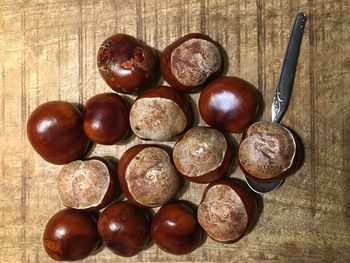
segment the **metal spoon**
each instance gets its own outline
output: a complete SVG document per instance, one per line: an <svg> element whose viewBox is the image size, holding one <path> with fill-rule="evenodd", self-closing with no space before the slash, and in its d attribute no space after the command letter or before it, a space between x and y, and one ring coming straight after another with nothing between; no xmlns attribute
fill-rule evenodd
<svg viewBox="0 0 350 263"><path fill-rule="evenodd" d="M306 13L299 13L296 17L290 36L288 45L282 68L278 85L274 96L273 98L271 122L279 123L284 115L288 107L293 87L295 74L304 30L307 19ZM261 194L271 192L279 188L283 183L284 179L268 183L263 183L254 181L246 176L246 180L249 187L254 191Z"/></svg>

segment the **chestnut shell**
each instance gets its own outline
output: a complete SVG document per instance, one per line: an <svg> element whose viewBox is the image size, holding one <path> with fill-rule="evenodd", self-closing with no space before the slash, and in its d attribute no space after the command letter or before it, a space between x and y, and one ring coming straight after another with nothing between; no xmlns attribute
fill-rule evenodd
<svg viewBox="0 0 350 263"><path fill-rule="evenodd" d="M238 163L240 168L244 174L246 176L250 178L254 181L262 183L269 183L278 181L282 179L284 179L297 171L300 166L302 162L303 157L301 141L299 139L294 133L283 126L277 123L271 123L263 121L261 121L253 124L245 130L242 136L241 143L238 152L237 157ZM242 143L247 136L247 132L251 126L255 125L256 124L260 124L267 125L271 124L274 125L278 125L289 131L293 137L293 139L295 143L295 153L291 164L290 167L277 176L270 178L261 178L250 173L246 170L239 155L240 148Z"/></svg>
<svg viewBox="0 0 350 263"><path fill-rule="evenodd" d="M83 129L83 120L81 112L72 103L61 101L52 101L39 105L31 114L27 123L27 133L29 141L38 154L48 162L56 164L65 164L83 157L83 156L87 149L90 141L85 135Z"/></svg>
<svg viewBox="0 0 350 263"><path fill-rule="evenodd" d="M127 34L117 34L106 39L100 46L97 57L97 66L102 77L110 88L117 92L124 93L133 93L145 88L154 80L157 74L157 69L156 65L157 59L154 51L145 43Z"/></svg>
<svg viewBox="0 0 350 263"><path fill-rule="evenodd" d="M228 171L232 164L234 158L232 146L225 135L223 135L227 144L227 148L224 155L224 158L221 164L215 169L199 176L189 176L183 173L179 172L183 177L190 181L197 183L210 183L218 180L226 175ZM212 129L209 127L200 127L198 128L208 129ZM181 137L180 140L175 144L174 148L175 150L176 144L178 144L182 139ZM174 156L174 150L173 152L173 158Z"/></svg>
<svg viewBox="0 0 350 263"><path fill-rule="evenodd" d="M197 220L196 211L191 207L183 202L177 201L163 205L159 210L154 217L151 226L151 236L155 243L164 251L177 255L181 255L189 253L198 248L201 244L203 233L203 231Z"/></svg>
<svg viewBox="0 0 350 263"><path fill-rule="evenodd" d="M260 96L258 90L250 83L242 79L235 77L219 77L208 84L201 92L198 105L200 113L203 119L207 124L220 130L232 133L242 132L246 128L257 119L260 106Z"/></svg>
<svg viewBox="0 0 350 263"><path fill-rule="evenodd" d="M257 200L253 192L242 182L238 180L234 179L227 179L225 180L220 180L212 183L207 186L204 191L202 199L200 204L202 203L208 191L213 187L217 185L224 185L228 186L234 190L238 195L243 203L248 217L248 221L245 230L238 238L231 240L225 242L217 240L216 241L223 243L232 243L236 242L242 238L252 227L257 217L258 213L258 205ZM209 235L214 241L215 239ZM204 229L205 230L204 226L202 226Z"/></svg>
<svg viewBox="0 0 350 263"><path fill-rule="evenodd" d="M150 235L150 219L144 210L128 202L122 201L113 204L106 208L101 214L98 221L98 231L106 246L114 253L121 256L128 257L134 256L142 250L148 243Z"/></svg>
<svg viewBox="0 0 350 263"><path fill-rule="evenodd" d="M165 48L161 55L160 62L160 67L161 73L163 77L172 87L181 91L188 92L194 91L196 89L205 85L205 84L219 75L222 69L222 60L220 66L218 70L207 77L207 80L203 83L199 85L192 86L188 86L181 83L177 79L173 74L171 70L171 59L173 51L178 47L185 42L189 40L196 39L200 39L208 41L216 46L220 54L220 58L222 59L221 49L215 41L208 36L204 34L200 33L190 33L178 39L174 42Z"/></svg>
<svg viewBox="0 0 350 263"><path fill-rule="evenodd" d="M165 150L168 154L171 162L172 162L171 154L170 154L168 149L160 145L150 144L140 144L132 147L127 150L122 156L119 161L118 166L117 172L119 184L123 193L128 200L135 205L142 208L147 208L161 206L159 205L146 205L141 203L137 200L134 197L130 191L128 185L128 183L125 176L126 172L127 169L130 163L135 157L135 156L143 150L149 147L153 147L158 148ZM179 183L178 188L179 188L181 184L180 177L179 179ZM174 168L177 172L178 174L178 172L174 166ZM172 197L169 197L170 201ZM169 193L169 189L167 193Z"/></svg>
<svg viewBox="0 0 350 263"><path fill-rule="evenodd" d="M122 98L117 93L105 93L92 96L85 104L83 112L83 126L85 134L94 142L99 144L110 145L114 144L123 139L127 134L129 130L129 108Z"/></svg>
<svg viewBox="0 0 350 263"><path fill-rule="evenodd" d="M167 86L158 85L143 91L142 91L136 99L134 103L139 100L145 98L164 98L172 101L176 103L180 108L184 114L186 118L187 121L185 129L179 134L183 133L191 126L192 120L192 115L189 104L184 96L179 92ZM150 138L141 138L145 140L150 140ZM169 141L173 138L168 138ZM133 115L130 115L130 119L131 117ZM180 134L174 135L176 136ZM129 121L132 122L132 120ZM152 139L155 140L157 139Z"/></svg>
<svg viewBox="0 0 350 263"><path fill-rule="evenodd" d="M44 247L48 255L55 260L68 261L84 259L94 252L100 241L97 228L97 224L92 214L74 209L66 208L58 212L53 216L51 218L46 225L43 237L43 241Z"/></svg>
<svg viewBox="0 0 350 263"><path fill-rule="evenodd" d="M105 192L104 196L98 205L92 206L88 208L84 209L80 209L78 210L91 211L97 211L101 209L106 207L108 205L121 193L118 181L116 175L116 169L117 171L115 164L110 161L105 159L105 158L94 156L82 161L83 162L91 160L96 160L101 162L107 167L110 177L110 182L108 187ZM70 208L79 209L76 207L72 207ZM67 204L63 204L68 207L69 207Z"/></svg>

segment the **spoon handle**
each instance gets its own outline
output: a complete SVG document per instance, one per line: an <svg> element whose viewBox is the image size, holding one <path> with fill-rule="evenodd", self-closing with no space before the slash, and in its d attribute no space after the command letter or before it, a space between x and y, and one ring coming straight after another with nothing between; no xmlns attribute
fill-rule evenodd
<svg viewBox="0 0 350 263"><path fill-rule="evenodd" d="M300 47L307 18L306 13L299 13L295 19L294 25L291 32L287 49L282 68L280 77L275 96L273 97L272 110L272 122L280 122L282 118L288 107L293 87L294 80L298 59L300 51Z"/></svg>

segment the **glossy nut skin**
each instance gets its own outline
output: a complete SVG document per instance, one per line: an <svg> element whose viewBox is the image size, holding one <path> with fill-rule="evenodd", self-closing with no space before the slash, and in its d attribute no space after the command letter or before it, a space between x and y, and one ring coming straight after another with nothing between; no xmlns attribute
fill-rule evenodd
<svg viewBox="0 0 350 263"><path fill-rule="evenodd" d="M256 219L258 212L258 207L257 200L254 194L243 182L233 179L224 179L226 180L221 180L214 182L210 184L205 188L201 202L199 205L198 211L201 207L209 190L216 186L227 186L236 192L244 206L248 220L245 229L240 233L235 233L240 235L236 238L224 241L216 239L207 232L210 237L214 240L224 243L232 243L236 242L242 238L251 228L253 224ZM223 209L220 209L223 213L219 216L217 215L216 217L218 221L215 226L223 227L223 225L227 224L226 227L231 227L233 222L228 223L224 221L228 218L228 214L225 214ZM205 231L206 231L209 226L204 225L201 222L201 225ZM236 214L235 220L241 220ZM199 216L199 212L197 212L198 217ZM214 219L208 217L212 220Z"/></svg>
<svg viewBox="0 0 350 263"><path fill-rule="evenodd" d="M106 208L99 217L98 226L99 235L109 249L114 253L120 256L127 257L133 256L140 252L148 243L150 235L150 221L145 211L142 209L128 202L122 201L113 204Z"/></svg>
<svg viewBox="0 0 350 263"><path fill-rule="evenodd" d="M200 113L203 119L207 124L220 130L232 133L236 133L241 132L257 119L260 106L260 96L256 88L251 84L245 80L234 77L220 77L209 83L201 92L198 105Z"/></svg>
<svg viewBox="0 0 350 263"><path fill-rule="evenodd" d="M82 123L83 125L83 119L81 113L73 104L62 101L52 101L39 105L31 114L27 123L27 133L29 141L38 154L47 161L54 164L65 164L83 157L84 154L87 149L90 142L84 133Z"/></svg>
<svg viewBox="0 0 350 263"><path fill-rule="evenodd" d="M143 42L127 34L117 34L106 39L100 46L97 57L97 66L102 77L110 88L117 92L124 93L133 93L145 88L153 81L157 73L157 59L153 50Z"/></svg>
<svg viewBox="0 0 350 263"><path fill-rule="evenodd" d="M63 191L69 189L67 194L72 198L73 196L75 199L80 198L75 191L71 189L73 184L79 184L85 191L89 192L90 197L98 195L99 194L93 191L101 190L101 184L98 189L95 183L92 187L91 180L87 180L88 186L84 185L86 182L87 177L81 179L79 173L75 173L78 175L74 181L67 188L67 185L59 186L56 187L61 201L65 206L76 209L87 211L97 211L104 208L112 202L120 193L120 189L118 181L116 175L116 168L115 164L104 158L95 156L79 162L87 163L89 161L94 160L102 163L108 169L109 177L109 183L107 187L103 196L99 203L95 204L90 204L88 208L83 208L75 206L62 202L62 196L66 193ZM82 165L78 168L80 173L86 166ZM56 183L58 183L61 177L61 173L56 179ZM74 202L76 204L81 204L81 199L79 199ZM98 174L101 179L101 174L96 173L96 177ZM80 179L81 181L76 181ZM93 187L93 189L90 188Z"/></svg>
<svg viewBox="0 0 350 263"><path fill-rule="evenodd" d="M144 208L159 207L165 202L156 204L143 204L133 196L132 192L129 188L128 182L126 178L126 172L128 167L132 161L139 153L148 148L158 148L166 151L171 161L171 155L167 149L159 145L151 144L140 144L132 147L127 150L122 156L119 161L118 165L117 174L120 187L125 196L130 202L139 207ZM172 185L174 189L168 188L164 194L164 188L161 194L154 190L153 193L157 196L163 195L167 195L169 200L171 200L179 188L181 183L179 175L175 182L174 177L168 180L173 180ZM143 188L144 181L139 187ZM167 177L162 180L168 179ZM174 168L176 171L175 167ZM153 180L148 180L151 181Z"/></svg>
<svg viewBox="0 0 350 263"><path fill-rule="evenodd" d="M155 243L163 250L171 254L180 255L190 253L200 246L203 234L203 231L197 220L196 213L190 206L180 201L176 201L164 205L159 210L154 217L151 226L151 236Z"/></svg>
<svg viewBox="0 0 350 263"><path fill-rule="evenodd" d="M83 259L87 257L92 253L93 253L100 243L96 221L92 215L87 212L67 208L56 213L48 222L44 231L43 240L44 247L48 255L55 260L64 261L70 261Z"/></svg>
<svg viewBox="0 0 350 263"><path fill-rule="evenodd" d="M96 95L89 99L85 104L83 112L83 126L85 134L90 138L90 140L96 143L106 145L112 145L122 140L127 134L130 128L129 121L129 109L125 101L116 93L104 93L102 94Z"/></svg>
<svg viewBox="0 0 350 263"><path fill-rule="evenodd" d="M158 137L159 138L153 137L154 138L140 136L145 140L161 141L168 140L172 140L176 136L187 130L190 126L192 122L192 116L191 112L190 107L185 97L179 92L167 86L163 86L159 85L142 91L136 99L133 106L131 112L134 114L130 114L130 123L132 123L132 129L136 135L140 137L137 130L133 127L138 125L133 118L133 116L138 113L132 111L136 101L147 98L155 98L171 100L173 102L181 109L186 119L186 123L184 129L179 133L172 136L168 135L166 139ZM149 123L147 124L148 128L148 132L155 134L157 131L152 131L150 127L155 127L155 129L160 129L164 128L165 130L169 127L163 127L156 122L162 118L156 118L160 112L164 113L163 109L160 109L160 104L155 106L159 108L152 109L147 115ZM174 132L168 129L168 133L174 134Z"/></svg>
<svg viewBox="0 0 350 263"><path fill-rule="evenodd" d="M206 83L219 75L222 69L222 57L221 52L219 46L215 43L213 39L206 35L201 33L190 33L180 38L165 48L161 55L160 62L160 67L161 73L163 77L172 87L181 91L188 92L194 91L198 88L202 87ZM218 60L220 61L220 65L217 71L210 74L207 78L205 82L200 84L194 85L186 85L180 82L177 78L172 72L171 63L172 55L175 49L177 48L185 42L191 40L196 40L194 39L205 40L211 43L216 47L219 54ZM195 65L190 65L193 66Z"/></svg>

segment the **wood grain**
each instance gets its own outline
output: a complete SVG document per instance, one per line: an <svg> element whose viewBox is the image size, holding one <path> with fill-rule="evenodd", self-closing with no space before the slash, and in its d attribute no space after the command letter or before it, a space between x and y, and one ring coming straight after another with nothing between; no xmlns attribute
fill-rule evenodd
<svg viewBox="0 0 350 263"><path fill-rule="evenodd" d="M291 104L283 120L283 124L293 129L302 139L305 150L305 159L302 167L295 175L291 176L279 190L263 197L263 209L258 222L254 229L238 243L226 245L215 242L208 238L201 248L186 256L174 256L164 253L154 245L133 258L120 258L105 249L83 262L262 262L266 261L291 262L350 262L350 89L350 2L346 0L258 0L254 1L204 0L133 1L81 0L1 0L0 7L0 198L1 205L0 262L51 262L43 249L41 238L47 220L62 207L55 192L54 179L61 167L46 163L34 151L26 138L26 121L29 115L39 104L51 100L63 100L82 103L95 94L110 91L99 75L96 65L96 51L103 40L114 33L123 32L136 36L160 51L169 43L188 32L202 32L208 34L222 46L229 63L225 74L239 76L253 83L261 91L266 105L262 118L268 120L273 91L277 84L289 32L295 15L302 9L309 17L303 41ZM124 143L112 146L96 146L92 155L110 155L119 158L126 149L142 141L133 137ZM204 186L190 183L185 188L180 197L198 204ZM242 172L236 167L231 176L242 178ZM193 94L192 99L197 102L199 94ZM238 142L240 135L231 135Z"/></svg>

